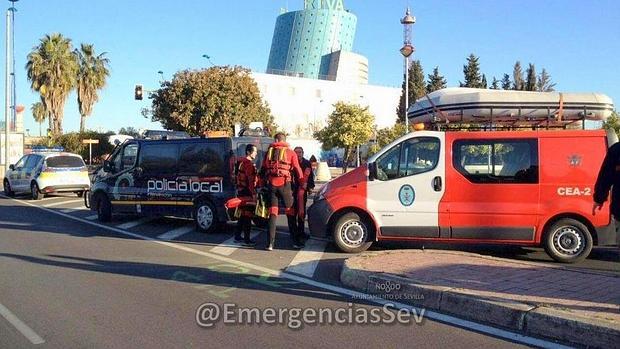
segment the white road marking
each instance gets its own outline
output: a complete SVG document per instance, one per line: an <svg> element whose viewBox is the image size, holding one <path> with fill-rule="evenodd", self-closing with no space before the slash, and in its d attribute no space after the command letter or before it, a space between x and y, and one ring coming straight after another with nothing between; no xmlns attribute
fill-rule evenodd
<svg viewBox="0 0 620 349"><path fill-rule="evenodd" d="M159 239L162 240L173 240L181 236L194 230L195 230L195 225L193 224L189 224L173 230L171 230L156 237Z"/></svg>
<svg viewBox="0 0 620 349"><path fill-rule="evenodd" d="M35 224L29 223L16 222L4 221L0 221L0 224L5 225L22 226L32 226Z"/></svg>
<svg viewBox="0 0 620 349"><path fill-rule="evenodd" d="M77 211L84 209L85 208L66 208L68 209L64 209L60 210L60 212L65 213L69 213Z"/></svg>
<svg viewBox="0 0 620 349"><path fill-rule="evenodd" d="M96 220L98 217L98 215L94 214L96 215L91 215L84 218L87 220Z"/></svg>
<svg viewBox="0 0 620 349"><path fill-rule="evenodd" d="M303 275L307 277L312 278L325 249L327 245L326 241L311 240L307 241L304 248L298 252L292 261L286 269L286 271L292 272Z"/></svg>
<svg viewBox="0 0 620 349"><path fill-rule="evenodd" d="M59 205L74 203L83 202L83 199L77 199L73 200L56 202L55 202L48 204L40 205L43 207L49 208L50 207L61 206Z"/></svg>
<svg viewBox="0 0 620 349"><path fill-rule="evenodd" d="M144 217L137 220L128 222L121 224L120 224L115 227L122 229L129 229L134 227L148 222L154 219L151 217Z"/></svg>
<svg viewBox="0 0 620 349"><path fill-rule="evenodd" d="M216 253L220 255L228 256L230 255L238 249L242 245L234 242L234 237L228 239L221 243L217 246L211 249L211 252ZM251 239L255 239L260 233L261 232L254 231L252 232L251 233Z"/></svg>
<svg viewBox="0 0 620 349"><path fill-rule="evenodd" d="M0 315L6 319L10 323L23 335L34 345L41 344L45 342L40 336L13 314L10 310L0 303Z"/></svg>
<svg viewBox="0 0 620 349"><path fill-rule="evenodd" d="M56 211L18 199L13 200L29 206L36 207L50 213L62 216L66 218L135 238L140 239L189 253L217 260L264 273L271 277L283 278L326 290L356 299L363 299L369 302L384 305L388 304L399 309L413 310L420 314L422 309L410 305L374 297L369 298L367 294L337 286L324 283L283 271L270 269L265 267L241 261L221 255L195 249L176 243L159 240L113 227L93 222ZM443 314L426 310L423 317L433 320L501 338L533 346L544 348L551 348L566 349L571 348L556 343L485 325ZM9 198L1 193L0 197Z"/></svg>

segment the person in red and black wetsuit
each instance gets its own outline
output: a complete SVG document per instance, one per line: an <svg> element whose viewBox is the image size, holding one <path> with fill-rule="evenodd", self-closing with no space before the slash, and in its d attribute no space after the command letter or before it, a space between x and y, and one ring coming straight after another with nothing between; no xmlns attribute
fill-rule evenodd
<svg viewBox="0 0 620 349"><path fill-rule="evenodd" d="M245 150L246 156L237 162L235 169L236 175L237 197L248 203L256 203L256 198L257 172L254 162L257 155L257 150L256 146L252 144L248 144ZM243 243L244 246L252 246L256 244L250 237L251 227L251 219L253 216L255 206L246 204L240 207L241 213L236 227L234 241L237 243ZM243 231L243 241L241 236Z"/></svg>
<svg viewBox="0 0 620 349"><path fill-rule="evenodd" d="M293 248L302 248L303 244L298 235L296 227L296 219L293 199L292 184L293 176L303 181L303 173L300 167L297 156L286 141L286 136L282 133L277 133L274 138L275 141L270 145L265 156L261 169L261 174L265 178L265 182L269 195L270 200L269 233L269 241L266 249L270 251L274 248L276 232L276 221L279 210L279 200L282 200L286 209L286 213L289 229L293 243Z"/></svg>

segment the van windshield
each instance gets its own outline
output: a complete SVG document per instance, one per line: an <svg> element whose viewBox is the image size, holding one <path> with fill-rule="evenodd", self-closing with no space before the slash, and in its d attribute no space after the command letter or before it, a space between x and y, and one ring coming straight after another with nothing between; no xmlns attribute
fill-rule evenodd
<svg viewBox="0 0 620 349"><path fill-rule="evenodd" d="M76 156L54 156L46 159L46 166L50 168L76 168L85 166L84 161L80 158Z"/></svg>

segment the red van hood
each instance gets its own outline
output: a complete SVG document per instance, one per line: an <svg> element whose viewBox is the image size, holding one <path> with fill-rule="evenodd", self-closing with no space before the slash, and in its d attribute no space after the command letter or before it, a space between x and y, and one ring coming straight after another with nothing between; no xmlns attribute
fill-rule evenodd
<svg viewBox="0 0 620 349"><path fill-rule="evenodd" d="M368 176L368 170L367 165L359 167L336 178L329 183L329 190L341 189L353 185L365 184L367 180Z"/></svg>

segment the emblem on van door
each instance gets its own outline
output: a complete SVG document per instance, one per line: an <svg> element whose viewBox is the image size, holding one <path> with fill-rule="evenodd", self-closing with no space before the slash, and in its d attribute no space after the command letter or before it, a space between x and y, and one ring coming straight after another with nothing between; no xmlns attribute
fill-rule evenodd
<svg viewBox="0 0 620 349"><path fill-rule="evenodd" d="M399 199L400 203L404 206L408 206L412 205L415 199L415 192L412 186L407 184L405 184L400 188L399 193Z"/></svg>
<svg viewBox="0 0 620 349"><path fill-rule="evenodd" d="M573 167L581 166L582 158L581 156L577 154L574 154L568 157L569 164L572 168Z"/></svg>

